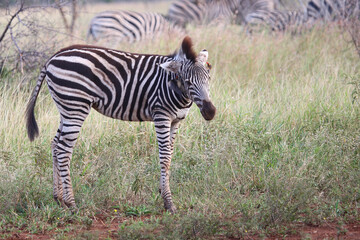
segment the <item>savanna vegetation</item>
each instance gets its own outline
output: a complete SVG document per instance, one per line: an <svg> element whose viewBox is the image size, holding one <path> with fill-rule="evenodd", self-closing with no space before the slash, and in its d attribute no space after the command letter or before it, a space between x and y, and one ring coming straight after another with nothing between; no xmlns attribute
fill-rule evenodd
<svg viewBox="0 0 360 240"><path fill-rule="evenodd" d="M93 110L85 123L75 148L71 165L73 186L79 211L73 214L57 205L52 199L52 161L50 143L58 127L59 115L45 85L40 94L36 108L36 116L40 129L40 137L30 144L26 134L24 115L27 102L41 67L22 75L20 71L7 71L7 61L2 67L0 84L0 238L7 238L18 232L33 234L47 233L56 239L97 239L100 235L85 233L87 229L100 220L105 226L114 223L118 225L116 230L101 236L116 239L216 239L279 236L284 237L294 233L298 224L319 225L336 222L340 227L345 223L360 221L360 145L359 58L347 32L335 25L316 27L300 35L260 33L248 36L241 26L190 27L188 33L192 38L197 51L206 48L209 52L209 61L212 65L211 97L218 111L214 121L205 122L195 105L181 125L176 141L170 181L174 202L178 208L177 215L170 215L163 210L163 202L158 190L160 172L155 131L152 123L124 122L107 118ZM136 44L100 42L96 44L132 52L168 54L178 48L182 38L171 37ZM53 52L71 43L83 43L86 36L88 23L94 13L110 6L104 5L86 5L84 12L80 12L76 30L77 38L68 38L54 47ZM109 5L113 8L141 9L147 6L140 3ZM148 4L146 9L166 12L167 2L156 5ZM61 21L61 17L48 10L49 18ZM84 231L76 236L72 233L80 228Z"/></svg>

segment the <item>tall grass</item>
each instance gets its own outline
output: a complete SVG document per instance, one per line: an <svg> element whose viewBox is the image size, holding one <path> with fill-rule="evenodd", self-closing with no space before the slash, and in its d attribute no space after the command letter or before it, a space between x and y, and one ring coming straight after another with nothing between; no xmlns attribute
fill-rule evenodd
<svg viewBox="0 0 360 240"><path fill-rule="evenodd" d="M212 65L211 97L218 110L215 120L208 122L203 120L196 106L192 107L188 117L184 120L177 136L171 170L171 185L174 201L180 211L177 215L171 216L163 212L162 200L158 193L158 181L160 173L155 131L152 123L123 122L107 118L93 111L85 122L75 149L71 165L73 184L76 201L80 211L72 216L52 201L52 160L49 146L58 126L59 116L45 85L36 105L36 116L40 129L40 137L32 143L27 139L24 118L26 103L36 79L28 86L18 86L22 76L12 76L1 80L0 119L0 230L4 234L14 228L36 233L49 230L75 222L85 226L90 225L94 216L104 215L108 218L147 215L146 219L126 221L119 225L118 238L203 238L212 236L241 237L254 233L267 234L273 233L288 234L292 224L300 222L316 225L331 221L344 221L359 220L360 183L360 114L358 102L352 102L353 85L347 83L347 76L358 77L359 62L355 52L336 28L318 29L299 36L282 35L272 36L267 34L251 36L245 35L240 27L225 27L190 28L189 33L198 51L205 48L209 51L209 61ZM173 53L182 39L162 40L134 45L123 44L109 47L131 51L164 54Z"/></svg>

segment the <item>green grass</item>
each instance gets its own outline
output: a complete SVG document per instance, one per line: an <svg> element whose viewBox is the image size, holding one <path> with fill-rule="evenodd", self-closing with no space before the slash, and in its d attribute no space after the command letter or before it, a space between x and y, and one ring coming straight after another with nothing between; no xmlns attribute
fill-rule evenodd
<svg viewBox="0 0 360 240"><path fill-rule="evenodd" d="M73 215L57 206L52 199L52 163L50 143L56 131L59 117L45 84L36 104L36 116L40 129L40 137L31 144L27 138L24 117L25 107L36 78L27 85L19 85L23 77L18 74L6 74L0 82L0 232L4 238L12 231L35 233L52 232L61 240L80 225L85 229L92 225L95 216L102 215L110 222L115 218L127 219L121 223L112 237L122 239L189 239L234 237L239 238L254 234L261 236L276 234L284 236L292 232L292 224L301 223L317 225L329 222L359 221L360 187L360 111L359 100L353 101L358 86L359 62L357 55L338 29L319 29L297 36L284 35L276 36L265 35L246 36L239 27L213 28L190 28L189 33L198 51L205 48L209 51L209 61L212 65L211 97L218 111L214 121L204 121L195 105L179 129L171 169L171 186L174 202L180 211L174 216L164 213L162 200L158 192L158 182L160 174L156 136L152 123L123 122L107 118L93 111L85 122L75 149L71 166L73 185L79 212ZM174 38L170 41L163 41L132 45L125 44L111 47L129 51L166 54L173 52L182 40ZM82 238L93 239L97 237L85 234ZM39 70L34 70L31 76L36 76Z"/></svg>

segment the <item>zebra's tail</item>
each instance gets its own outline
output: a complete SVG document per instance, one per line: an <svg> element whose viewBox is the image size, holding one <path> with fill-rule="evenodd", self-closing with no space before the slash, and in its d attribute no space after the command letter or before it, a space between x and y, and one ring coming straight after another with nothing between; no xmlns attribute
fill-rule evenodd
<svg viewBox="0 0 360 240"><path fill-rule="evenodd" d="M46 75L46 69L45 65L42 69L37 81L36 85L32 93L27 106L26 113L26 124L28 136L30 140L31 141L32 141L39 135L39 131L34 114L34 110L36 101L44 79Z"/></svg>

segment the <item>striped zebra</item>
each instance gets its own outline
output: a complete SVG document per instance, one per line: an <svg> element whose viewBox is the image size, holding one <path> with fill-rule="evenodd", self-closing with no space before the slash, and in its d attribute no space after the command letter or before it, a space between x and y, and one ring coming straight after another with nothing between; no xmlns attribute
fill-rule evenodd
<svg viewBox="0 0 360 240"><path fill-rule="evenodd" d="M307 20L307 15L300 11L285 11L275 10L271 11L263 10L259 10L254 12L247 15L245 19L249 29L247 30L252 31L254 28L254 26L262 26L269 27L271 31L280 32L289 30L295 32L303 27Z"/></svg>
<svg viewBox="0 0 360 240"><path fill-rule="evenodd" d="M170 7L167 15L170 20L176 24L185 27L188 23L201 24L206 24L211 22L215 20L219 20L230 21L236 15L234 15L237 10L238 6L240 0L176 0Z"/></svg>
<svg viewBox="0 0 360 240"><path fill-rule="evenodd" d="M241 23L247 24L249 20L247 17L257 12L266 12L275 11L277 8L278 3L273 0L240 0L239 3L238 8L236 12L236 23L242 24Z"/></svg>
<svg viewBox="0 0 360 240"><path fill-rule="evenodd" d="M88 40L90 36L96 41L102 38L107 38L116 39L117 41L136 42L146 39L151 39L157 37L162 34L168 33L169 35L184 36L184 30L180 27L172 23L159 13L147 12L141 13L130 11L105 11L96 15L91 21L88 33Z"/></svg>
<svg viewBox="0 0 360 240"><path fill-rule="evenodd" d="M351 17L360 18L360 0L310 0L307 5L307 13L309 21L314 22L319 20L324 22L328 22L338 20L345 20Z"/></svg>
<svg viewBox="0 0 360 240"><path fill-rule="evenodd" d="M275 0L176 0L170 7L167 15L170 20L175 23L184 27L189 23L200 24L207 24L211 22L217 21L228 22L233 22L234 20L238 23L242 23L245 15L254 10L261 9L273 10L275 6Z"/></svg>
<svg viewBox="0 0 360 240"><path fill-rule="evenodd" d="M207 62L208 52L203 49L197 56L192 47L192 42L189 37L185 37L180 48L176 53L166 56L129 53L95 46L75 45L61 50L51 57L42 69L35 88L29 101L26 114L28 135L31 141L37 136L39 131L34 115L35 103L44 79L46 80L51 95L60 113L60 124L51 146L53 158L53 196L62 206L76 209L70 176L70 162L74 146L83 123L92 108L109 117L129 121L153 121L157 136L161 169L160 188L165 207L169 212L173 213L177 210L173 203L169 185L169 171L175 136L180 123L186 116L193 102L198 106L204 119L211 120L215 117L216 109L209 98L209 73L210 67Z"/></svg>

